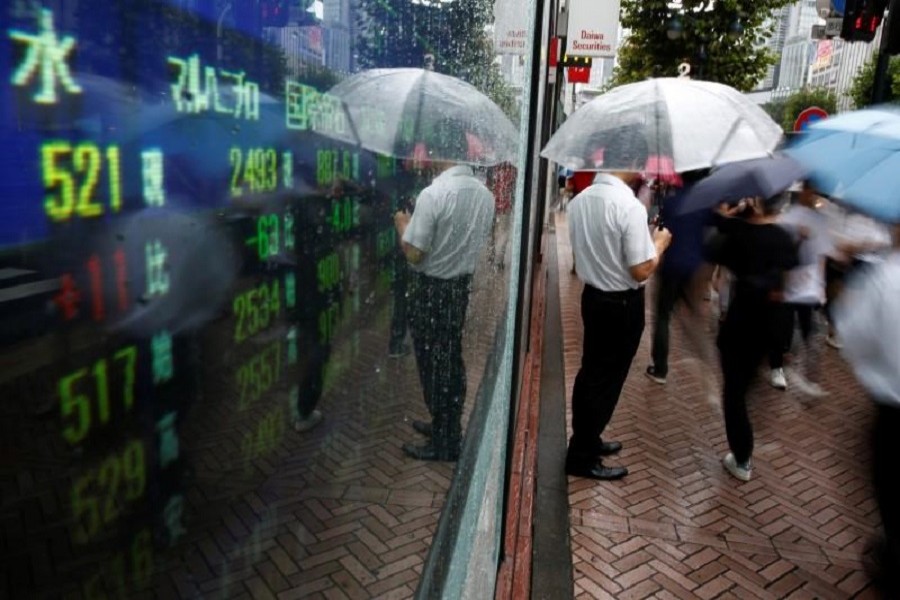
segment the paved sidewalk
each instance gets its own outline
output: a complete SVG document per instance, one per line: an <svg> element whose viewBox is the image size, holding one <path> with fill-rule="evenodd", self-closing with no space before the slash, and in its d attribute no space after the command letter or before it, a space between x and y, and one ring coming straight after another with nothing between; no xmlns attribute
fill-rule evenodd
<svg viewBox="0 0 900 600"><path fill-rule="evenodd" d="M575 598L818 598L823 599L876 598L863 566L865 548L879 521L869 484L868 429L874 410L837 353L829 348L824 356L824 385L832 394L823 400L809 400L790 390L779 393L762 380L751 392L751 412L756 444L753 480L743 484L726 473L720 461L727 449L721 410L707 399L698 364L690 360L677 324L673 321L669 382L662 387L643 376L649 357L652 314L649 310L645 335L606 438L623 441L624 449L616 460L630 469L629 477L614 483L568 477ZM580 281L570 273L572 256L564 213L556 220L567 402L581 358Z"/></svg>

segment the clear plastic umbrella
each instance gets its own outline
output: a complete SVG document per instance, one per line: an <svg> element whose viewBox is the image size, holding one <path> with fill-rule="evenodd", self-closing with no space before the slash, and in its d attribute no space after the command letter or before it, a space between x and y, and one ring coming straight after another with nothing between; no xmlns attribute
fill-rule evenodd
<svg viewBox="0 0 900 600"><path fill-rule="evenodd" d="M621 86L599 96L576 111L556 132L540 155L573 169L581 169L592 164L591 158L599 147L604 149L604 160L600 170L644 170L641 164L636 169L630 157L636 152L671 158L676 172L696 170L731 162L767 156L775 149L782 137L782 130L762 109L735 89L721 84L684 78L658 78Z"/></svg>
<svg viewBox="0 0 900 600"><path fill-rule="evenodd" d="M423 149L429 159L488 166L515 159L518 134L512 123L496 104L470 84L456 78L428 70L413 68L363 70L334 86L328 93L341 101L348 112L361 145L370 150L403 159L421 158Z"/></svg>

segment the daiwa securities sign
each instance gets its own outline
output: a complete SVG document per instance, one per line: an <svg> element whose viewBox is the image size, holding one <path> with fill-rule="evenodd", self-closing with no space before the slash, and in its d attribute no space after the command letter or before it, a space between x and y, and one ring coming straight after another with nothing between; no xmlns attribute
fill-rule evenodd
<svg viewBox="0 0 900 600"><path fill-rule="evenodd" d="M568 0L568 8L567 53L571 55L610 58L614 57L616 52L620 4L619 0Z"/></svg>

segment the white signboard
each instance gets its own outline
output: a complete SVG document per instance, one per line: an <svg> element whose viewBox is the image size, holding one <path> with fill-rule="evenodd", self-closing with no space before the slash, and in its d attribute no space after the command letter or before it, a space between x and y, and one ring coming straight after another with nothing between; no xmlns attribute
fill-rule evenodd
<svg viewBox="0 0 900 600"><path fill-rule="evenodd" d="M840 35L842 27L843 21L843 17L827 18L826 20L825 29L825 36L830 37L836 37Z"/></svg>
<svg viewBox="0 0 900 600"><path fill-rule="evenodd" d="M494 37L495 51L499 54L511 54L524 55L529 49L528 36L528 11L522 9L521 2L514 0L496 0L494 4Z"/></svg>
<svg viewBox="0 0 900 600"><path fill-rule="evenodd" d="M568 0L567 54L573 56L585 56L611 58L615 56L616 51L620 4L619 0Z"/></svg>

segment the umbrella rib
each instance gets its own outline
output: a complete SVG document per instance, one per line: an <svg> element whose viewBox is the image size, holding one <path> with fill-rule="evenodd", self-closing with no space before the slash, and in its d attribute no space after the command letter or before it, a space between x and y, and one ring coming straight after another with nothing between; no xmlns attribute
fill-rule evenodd
<svg viewBox="0 0 900 600"><path fill-rule="evenodd" d="M730 138L740 124L744 120L739 114L730 127L728 131L716 153L713 157L711 163L714 167L716 165L719 158L721 156L730 140Z"/></svg>
<svg viewBox="0 0 900 600"><path fill-rule="evenodd" d="M419 95L417 105L417 109L414 122L413 135L411 141L414 147L418 138L424 101L424 82L419 87ZM426 76L426 72L424 72L420 75L419 82ZM398 133L402 135L403 126L402 128L402 121ZM415 89L417 84L413 84L410 89Z"/></svg>
<svg viewBox="0 0 900 600"><path fill-rule="evenodd" d="M854 185L861 179L869 173L873 171L880 166L883 162L889 158L889 156L885 156L880 160L874 163L847 183L846 189L848 190Z"/></svg>

